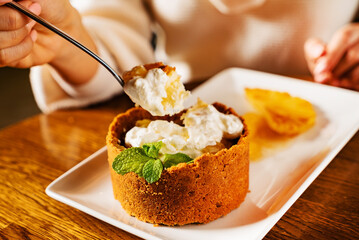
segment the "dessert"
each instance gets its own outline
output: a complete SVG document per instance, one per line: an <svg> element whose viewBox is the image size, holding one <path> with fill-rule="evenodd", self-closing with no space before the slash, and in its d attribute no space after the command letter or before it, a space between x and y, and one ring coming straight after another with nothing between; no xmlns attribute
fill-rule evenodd
<svg viewBox="0 0 359 240"><path fill-rule="evenodd" d="M174 67L167 66L160 62L152 64L147 64L135 67L131 70L124 73L123 78L125 83L124 90L131 100L148 111L153 115L163 116L168 114L172 115L179 112L184 109L183 104L185 99L189 97L190 93L184 87L180 80L180 76L176 72Z"/></svg>
<svg viewBox="0 0 359 240"><path fill-rule="evenodd" d="M195 106L176 113L183 105L162 98L161 105L166 106L163 102L170 102L166 107L150 107L152 114L142 107L135 107L115 117L110 126L106 141L108 149L108 158L114 195L127 213L143 221L155 224L174 225L183 225L193 223L206 223L225 215L237 207L243 202L248 191L249 155L248 130L242 118L231 109L220 103L207 104L199 99ZM126 79L139 78L146 79L146 74L159 66L155 64L136 68L126 74ZM174 95L183 94L186 90L173 88ZM176 110L170 110L171 106L179 106ZM161 70L169 67L160 65ZM163 87L168 83L164 82Z"/></svg>
<svg viewBox="0 0 359 240"><path fill-rule="evenodd" d="M120 201L122 206L127 213L143 221L156 224L173 225L182 225L192 223L206 223L225 215L237 207L243 202L248 191L249 157L248 131L245 124L240 137L232 140L230 148L223 148L215 153L205 153L195 158L189 163L183 162L163 170L158 181L151 184L134 172L129 172L123 175L116 172L113 168L113 164L117 156L126 149L123 144L127 129L132 129L138 121L145 119L179 122L182 114L171 116L155 117L142 108L137 107L117 116L111 124L107 138L108 156L115 199ZM233 110L219 103L212 105L221 112L237 116Z"/></svg>

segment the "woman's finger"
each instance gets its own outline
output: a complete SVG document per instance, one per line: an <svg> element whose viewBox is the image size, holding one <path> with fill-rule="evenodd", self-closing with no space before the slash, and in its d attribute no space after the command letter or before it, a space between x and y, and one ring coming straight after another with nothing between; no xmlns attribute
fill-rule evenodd
<svg viewBox="0 0 359 240"><path fill-rule="evenodd" d="M0 50L0 66L6 66L11 63L18 61L25 57L31 53L34 42L30 33L21 43L15 46L7 48L1 49Z"/></svg>
<svg viewBox="0 0 359 240"><path fill-rule="evenodd" d="M30 27L25 26L25 27L16 30L10 31L0 31L0 49L8 48L16 45L19 44L26 38L30 31Z"/></svg>
<svg viewBox="0 0 359 240"><path fill-rule="evenodd" d="M314 74L313 77L314 77L314 81L319 83L323 83L325 84L330 82L334 77L331 72L325 72L318 74Z"/></svg>
<svg viewBox="0 0 359 240"><path fill-rule="evenodd" d="M0 31L8 31L15 30L19 29L23 27L31 21L34 21L32 20L31 20L23 14L16 10L6 6L0 6ZM39 15L41 11L41 7L38 3L34 3L30 1L19 1L18 3L29 9L31 11L37 15Z"/></svg>
<svg viewBox="0 0 359 240"><path fill-rule="evenodd" d="M351 80L350 81L354 84L359 84L359 64L357 65L348 73L347 74L347 78Z"/></svg>
<svg viewBox="0 0 359 240"><path fill-rule="evenodd" d="M0 0L0 6L4 4L12 1L13 0Z"/></svg>
<svg viewBox="0 0 359 240"><path fill-rule="evenodd" d="M313 71L315 66L318 59L324 55L325 55L326 47L324 43L319 39L315 38L310 38L305 42L304 47L305 56L309 69L313 75Z"/></svg>
<svg viewBox="0 0 359 240"><path fill-rule="evenodd" d="M314 70L314 73L317 74L327 71L332 71L343 57L347 51L349 49L353 46L359 42L359 23L353 23L344 27L335 33L333 37L330 41L327 46L327 53L325 57L324 55L324 60L321 65L317 65Z"/></svg>
<svg viewBox="0 0 359 240"><path fill-rule="evenodd" d="M348 89L357 90L359 90L359 65L356 65L352 70L343 75L341 78L335 78L332 82L331 80L330 85L336 86Z"/></svg>
<svg viewBox="0 0 359 240"><path fill-rule="evenodd" d="M316 63L314 69L313 73L313 77L316 82L321 83L328 84L334 77L332 72L330 71L318 71L318 69L321 69L326 66L326 59L324 55L323 57L319 58Z"/></svg>
<svg viewBox="0 0 359 240"><path fill-rule="evenodd" d="M29 18L28 18L23 14L14 9L11 8L6 6L1 6L0 9L0 30L6 31L15 30L19 29L23 27L29 22ZM20 3L27 8L29 8L32 3L29 1L21 1L23 2L18 2Z"/></svg>
<svg viewBox="0 0 359 240"><path fill-rule="evenodd" d="M335 76L339 78L348 72L359 63L359 41L358 43L347 51L345 55L339 63L335 68L333 72Z"/></svg>
<svg viewBox="0 0 359 240"><path fill-rule="evenodd" d="M32 66L33 66L34 62L34 56L31 51L28 55L23 58L19 60L15 60L15 61L8 64L7 66L17 68L28 68ZM37 32L36 30L32 30L30 34L30 38L31 38L33 42L36 42L37 36ZM35 47L34 45L33 48Z"/></svg>
<svg viewBox="0 0 359 240"><path fill-rule="evenodd" d="M345 78L344 78L340 80L340 85L338 86L344 88L348 89L352 89L354 86L354 85L349 79Z"/></svg>

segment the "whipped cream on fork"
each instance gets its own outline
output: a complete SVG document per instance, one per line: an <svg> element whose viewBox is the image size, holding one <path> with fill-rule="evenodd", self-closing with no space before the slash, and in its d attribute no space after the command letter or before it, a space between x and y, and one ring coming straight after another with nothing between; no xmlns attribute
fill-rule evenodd
<svg viewBox="0 0 359 240"><path fill-rule="evenodd" d="M127 82L124 87L124 90L131 100L145 109L155 116L172 115L181 111L184 109L184 101L190 96L190 92L185 90L184 86L180 80L180 76L173 70L168 71L168 73L164 72L161 68L154 68L148 70L144 76L135 76Z"/></svg>

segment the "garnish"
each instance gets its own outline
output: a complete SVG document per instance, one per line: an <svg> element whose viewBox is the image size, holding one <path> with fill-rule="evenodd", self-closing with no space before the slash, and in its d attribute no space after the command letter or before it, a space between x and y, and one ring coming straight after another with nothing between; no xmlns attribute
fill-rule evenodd
<svg viewBox="0 0 359 240"><path fill-rule="evenodd" d="M162 142L161 141L152 143L145 144L141 147L145 150L146 155L153 158L157 158L159 154L159 151L162 146Z"/></svg>
<svg viewBox="0 0 359 240"><path fill-rule="evenodd" d="M147 161L154 159L152 158L147 156L143 148L135 147L132 148L126 149L119 154L115 159L112 165L113 169L118 173L122 175L129 172L134 172L140 176L142 177L142 173L143 167Z"/></svg>
<svg viewBox="0 0 359 240"><path fill-rule="evenodd" d="M175 154L165 154L164 161L163 159L163 164L165 168L171 168L169 167L174 166L180 163L190 163L188 162L192 161L192 157L191 159L188 155L181 153L177 153Z"/></svg>
<svg viewBox="0 0 359 240"><path fill-rule="evenodd" d="M143 176L146 180L147 182L152 183L158 181L161 176L161 174L163 170L163 165L160 159L155 159L157 160L150 160L144 165L143 170Z"/></svg>
<svg viewBox="0 0 359 240"><path fill-rule="evenodd" d="M159 180L161 176L163 169L167 169L180 163L190 163L194 160L187 155L183 153L167 154L161 155L159 152L162 146L162 141L157 142L145 144L141 147L134 147L126 149L118 154L113 162L112 167L116 173L123 175L130 172L135 172L138 176L142 177L149 183L153 183ZM163 161L160 159L163 158Z"/></svg>

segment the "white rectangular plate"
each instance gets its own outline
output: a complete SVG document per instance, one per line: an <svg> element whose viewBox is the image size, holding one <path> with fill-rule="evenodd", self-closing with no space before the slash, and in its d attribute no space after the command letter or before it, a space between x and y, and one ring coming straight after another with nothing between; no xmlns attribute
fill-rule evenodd
<svg viewBox="0 0 359 240"><path fill-rule="evenodd" d="M101 149L74 167L50 184L45 191L51 197L131 233L146 239L204 239L208 240L223 239L262 239L266 234L343 147L356 132L359 127L359 111L355 110L359 105L359 94L355 92L271 74L242 69L234 68L223 71L193 91L189 104L193 104L198 97L209 103L217 101L234 108L240 115L252 110L244 96L244 88L252 87L283 91L310 101L315 107L317 114L317 121L314 127L294 139L280 151L272 154L256 162L251 162L250 169L250 192L241 206L226 216L207 224L197 225L190 225L179 227L154 226L140 221L126 214L118 201L114 200L107 159L106 147Z"/></svg>

